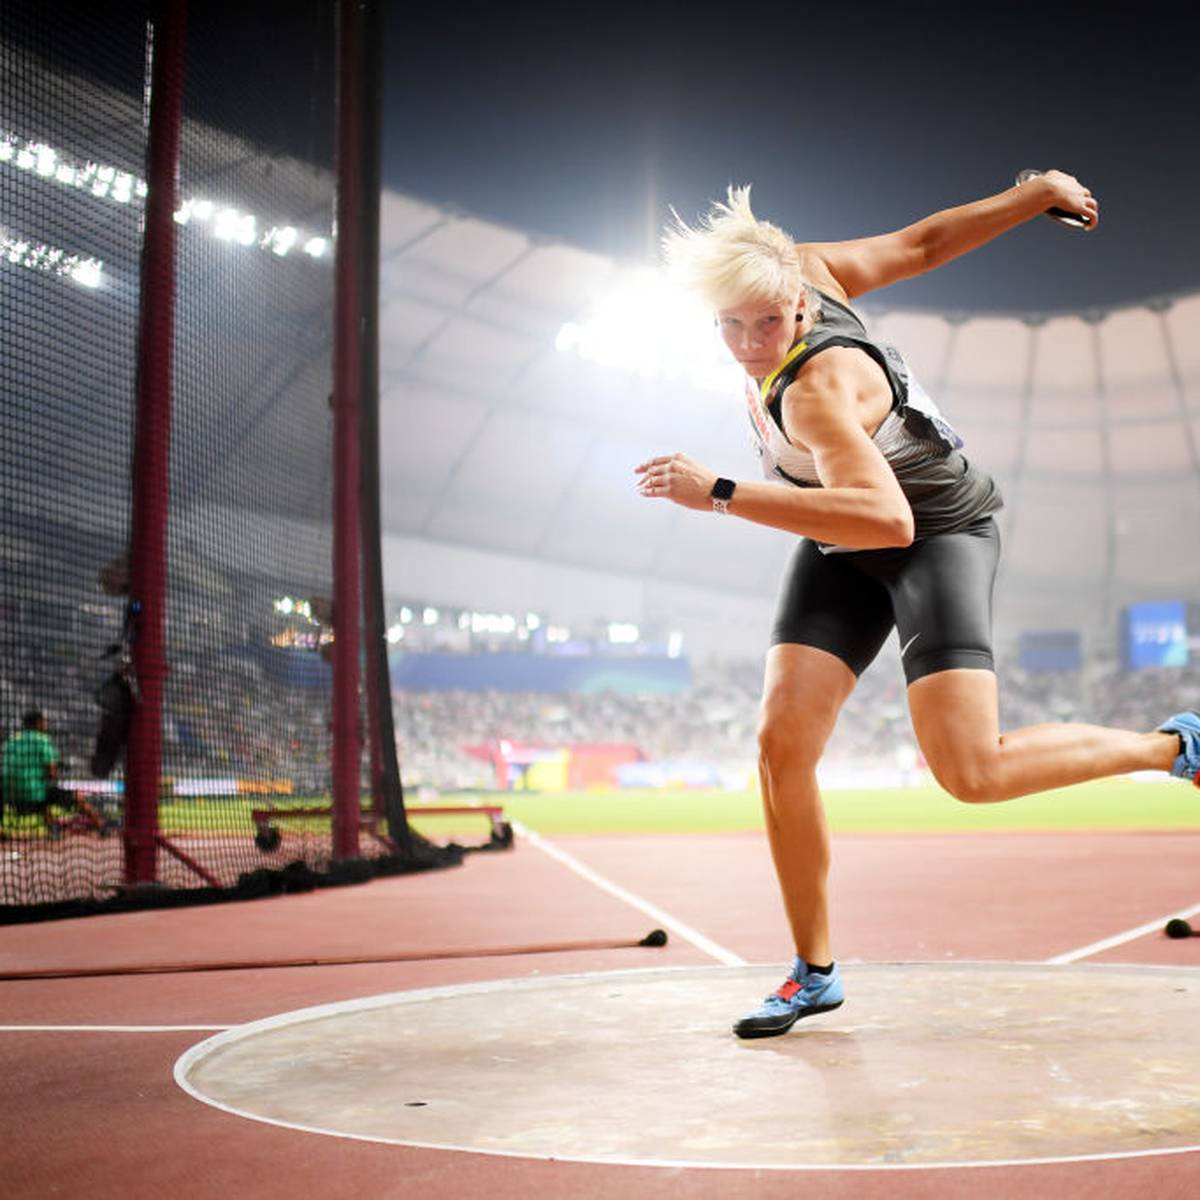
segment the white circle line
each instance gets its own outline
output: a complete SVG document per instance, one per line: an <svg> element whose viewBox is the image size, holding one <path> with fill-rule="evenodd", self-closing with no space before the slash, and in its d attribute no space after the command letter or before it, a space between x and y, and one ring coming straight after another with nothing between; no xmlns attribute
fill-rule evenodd
<svg viewBox="0 0 1200 1200"><path fill-rule="evenodd" d="M228 1029L189 1048L176 1061L172 1074L177 1085L193 1099L229 1114L276 1127L354 1141L486 1156L590 1165L677 1169L831 1172L902 1171L1013 1168L1173 1156L1200 1153L1200 1145L1047 1157L910 1163L794 1163L724 1162L587 1156L515 1151L357 1134L265 1116L222 1102L198 1090L187 1077L188 1070L215 1050L258 1033L321 1018L444 997L540 989L548 984L671 974L728 974L745 972L746 967L688 966L589 972L555 976L539 976L432 987L336 1002L276 1015ZM924 962L873 962L854 965L895 967L1012 968L1058 972L1065 969L1090 973L1142 973L1150 971L1200 975L1200 967L1177 967L1159 964L1075 963L1063 966L1037 962L935 960Z"/></svg>

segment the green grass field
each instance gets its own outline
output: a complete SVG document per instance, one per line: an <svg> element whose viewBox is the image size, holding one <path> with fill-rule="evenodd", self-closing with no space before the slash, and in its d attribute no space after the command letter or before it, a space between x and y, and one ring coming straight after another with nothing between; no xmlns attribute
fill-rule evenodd
<svg viewBox="0 0 1200 1200"><path fill-rule="evenodd" d="M834 833L862 833L1090 830L1155 830L1200 829L1200 791L1181 782L1154 783L1120 779L1093 783L998 804L968 805L957 802L935 786L895 789L831 790L824 795L830 828ZM439 804L501 804L507 817L544 834L667 833L722 833L762 830L763 821L757 792L706 790L638 790L603 792L512 793L446 796ZM253 834L250 809L271 807L261 797L165 802L160 811L160 828L167 836ZM422 817L421 806L410 797L408 807L413 826L433 840L484 841L490 830L482 817ZM328 830L328 819L281 820L280 828L294 832ZM15 819L6 814L3 831L12 834L40 829L38 818ZM281 809L315 802L299 797L278 804Z"/></svg>
<svg viewBox="0 0 1200 1200"><path fill-rule="evenodd" d="M1093 783L998 804L968 805L957 802L936 786L901 789L842 790L826 792L825 801L831 831L838 833L1022 831L1132 829L1200 829L1200 791L1182 783L1150 783L1120 779ZM632 790L607 793L513 793L479 798L481 803L502 803L506 816L544 834L732 832L763 829L758 793L702 790L660 791ZM477 818L465 826L449 818L421 818L419 805L409 805L413 825L433 838L445 838L452 830L467 833L485 828Z"/></svg>

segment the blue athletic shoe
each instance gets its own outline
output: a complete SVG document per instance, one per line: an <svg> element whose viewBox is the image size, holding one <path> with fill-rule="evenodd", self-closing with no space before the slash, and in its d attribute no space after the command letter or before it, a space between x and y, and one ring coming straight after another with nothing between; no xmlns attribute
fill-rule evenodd
<svg viewBox="0 0 1200 1200"><path fill-rule="evenodd" d="M1196 786L1200 786L1200 713L1193 711L1185 711L1174 716L1162 725L1158 727L1158 731L1176 734L1180 742L1180 753L1176 758L1170 770L1171 775L1181 778L1191 779Z"/></svg>
<svg viewBox="0 0 1200 1200"><path fill-rule="evenodd" d="M788 978L776 992L767 997L760 1006L737 1021L732 1030L739 1038L753 1038L774 1036L786 1033L798 1019L838 1008L844 1002L844 989L836 962L828 974L811 973L802 959L796 958Z"/></svg>

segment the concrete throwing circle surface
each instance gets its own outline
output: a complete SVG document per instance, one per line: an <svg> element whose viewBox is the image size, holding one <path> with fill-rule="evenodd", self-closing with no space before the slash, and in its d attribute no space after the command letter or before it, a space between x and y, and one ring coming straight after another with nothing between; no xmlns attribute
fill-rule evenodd
<svg viewBox="0 0 1200 1200"><path fill-rule="evenodd" d="M666 969L527 979L398 993L300 1011L230 1030L192 1048L176 1064L176 1079L195 1097L241 1115L308 1131L416 1146L594 1162L761 1168L935 1166L1114 1157L1200 1148L1200 971L1186 968L977 964L855 964L844 968L848 1001L836 1012L801 1021L786 1036L745 1042L731 1036L730 1022L780 982L779 967Z"/></svg>

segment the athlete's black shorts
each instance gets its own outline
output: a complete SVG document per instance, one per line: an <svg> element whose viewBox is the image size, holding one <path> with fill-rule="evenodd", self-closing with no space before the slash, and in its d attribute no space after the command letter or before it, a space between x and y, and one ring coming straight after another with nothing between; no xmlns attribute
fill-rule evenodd
<svg viewBox="0 0 1200 1200"><path fill-rule="evenodd" d="M771 644L802 644L822 649L838 657L858 676L873 661L893 627L897 628L906 678L909 684L926 675L953 668L992 668L992 594L1000 548L997 524L990 515L955 533L931 535L907 547L825 554L811 540L804 539L796 549L783 584Z"/></svg>

